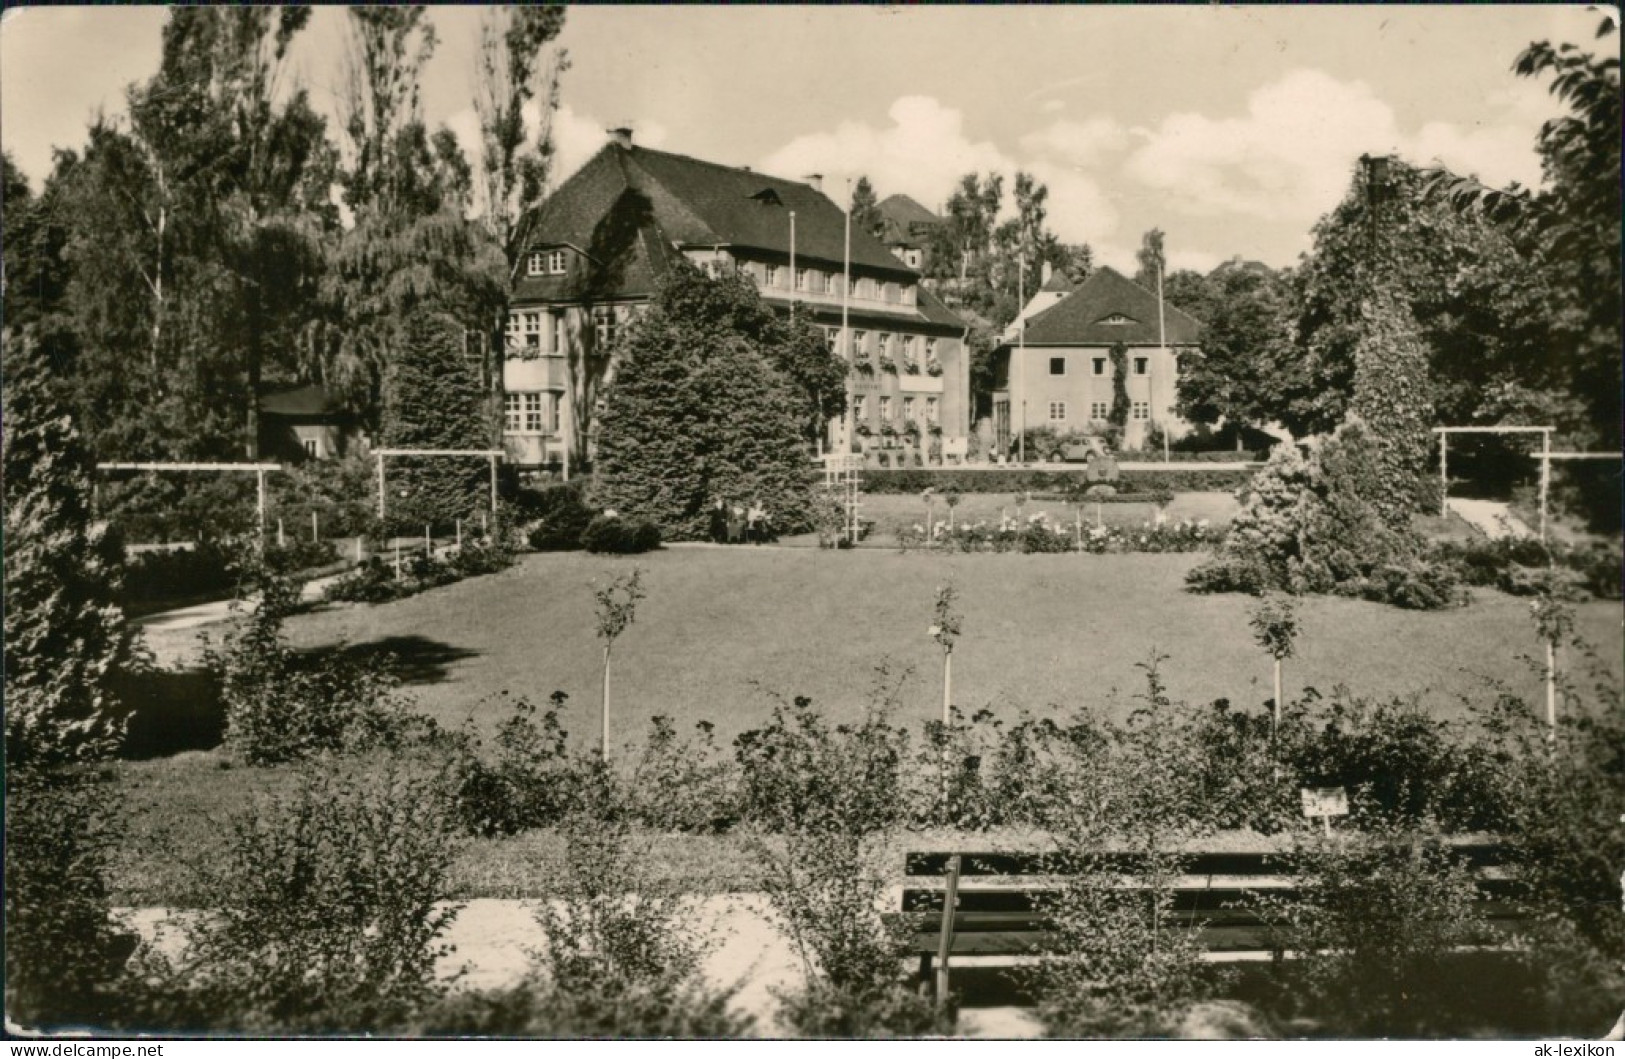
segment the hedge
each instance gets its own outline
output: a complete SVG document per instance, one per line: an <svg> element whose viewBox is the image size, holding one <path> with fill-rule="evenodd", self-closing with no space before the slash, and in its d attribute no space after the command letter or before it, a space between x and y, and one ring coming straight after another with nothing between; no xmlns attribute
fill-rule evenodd
<svg viewBox="0 0 1625 1059"><path fill-rule="evenodd" d="M923 493L928 487L940 493L951 488L961 493L1061 493L1070 486L1082 489L1091 484L1085 468L1058 470L1016 468L974 471L950 468L898 469L866 469L861 472L861 487L864 492L875 494ZM1122 500L1130 500L1140 493L1147 501L1155 499L1157 494L1204 491L1233 492L1249 482L1254 471L1193 469L1163 472L1123 471L1117 481L1110 482Z"/></svg>

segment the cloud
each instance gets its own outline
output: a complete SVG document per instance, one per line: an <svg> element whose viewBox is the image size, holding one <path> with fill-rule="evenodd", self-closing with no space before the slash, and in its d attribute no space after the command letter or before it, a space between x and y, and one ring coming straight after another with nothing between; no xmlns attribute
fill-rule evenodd
<svg viewBox="0 0 1625 1059"><path fill-rule="evenodd" d="M761 160L761 170L793 178L816 172L824 174L826 192L839 202L845 198L845 181L865 174L882 198L893 193L907 194L932 210L940 210L962 175L971 172L1004 174L1007 204L1016 171L1027 171L1049 188L1048 215L1050 226L1066 241L1088 241L1114 230L1118 213L1092 176L1079 170L1065 158L1014 157L989 141L972 139L965 130L962 112L928 96L905 96L894 101L888 111L889 123L879 127L860 121L844 121L832 130L800 135Z"/></svg>
<svg viewBox="0 0 1625 1059"><path fill-rule="evenodd" d="M1130 145L1129 132L1110 117L1094 117L1084 121L1060 119L1037 131L1023 136L1020 142L1023 149L1031 154L1051 156L1062 162L1087 166L1099 165L1107 156L1121 151Z"/></svg>
<svg viewBox="0 0 1625 1059"><path fill-rule="evenodd" d="M1344 82L1317 70L1299 68L1253 91L1243 116L1219 118L1193 113L1173 114L1142 134L1145 142L1130 155L1123 169L1129 177L1168 193L1167 207L1195 216L1238 215L1272 221L1310 223L1334 206L1346 192L1355 160L1363 153L1394 153L1423 165L1436 161L1494 183L1538 179L1539 167L1525 123L1511 119L1533 104L1527 98L1509 96L1490 107L1503 121L1466 128L1445 122L1430 123L1410 134L1400 128L1393 109L1361 81Z"/></svg>

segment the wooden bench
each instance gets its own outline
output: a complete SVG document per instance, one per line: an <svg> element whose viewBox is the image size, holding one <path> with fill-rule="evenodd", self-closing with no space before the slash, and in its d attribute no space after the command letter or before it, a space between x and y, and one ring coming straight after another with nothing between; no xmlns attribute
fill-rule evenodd
<svg viewBox="0 0 1625 1059"><path fill-rule="evenodd" d="M910 853L906 859L901 912L913 935L912 953L919 956L921 983L930 983L934 964L937 997L947 997L952 956L1020 956L1038 953L1052 930L1042 906L1064 886L1064 872L1057 870L1055 854L991 852L987 853ZM1251 907L1250 895L1270 895L1290 902L1297 893L1285 856L1278 852L1199 852L1185 856L1182 873L1175 881L1168 930L1195 930L1211 962L1270 959L1283 947L1276 930ZM1493 841L1449 842L1449 846L1473 871L1483 899L1479 907L1492 928L1509 934L1523 919L1512 898L1504 847ZM1130 854L1101 854L1090 857L1092 870L1129 876L1136 862Z"/></svg>

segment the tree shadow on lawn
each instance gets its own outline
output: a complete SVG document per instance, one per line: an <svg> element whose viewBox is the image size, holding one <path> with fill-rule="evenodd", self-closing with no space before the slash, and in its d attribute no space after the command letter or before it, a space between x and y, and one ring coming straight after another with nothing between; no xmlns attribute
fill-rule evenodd
<svg viewBox="0 0 1625 1059"><path fill-rule="evenodd" d="M313 662L331 656L360 665L380 664L404 685L423 685L440 683L448 679L451 665L461 660L478 656L479 652L419 635L399 635L368 642L310 649L300 652L300 659Z"/></svg>

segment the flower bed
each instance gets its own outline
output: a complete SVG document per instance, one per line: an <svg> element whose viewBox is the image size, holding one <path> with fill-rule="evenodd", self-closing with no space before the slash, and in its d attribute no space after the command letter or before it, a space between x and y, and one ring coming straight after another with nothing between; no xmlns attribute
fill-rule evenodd
<svg viewBox="0 0 1625 1059"><path fill-rule="evenodd" d="M1133 527L1086 525L1061 521L1041 512L1022 518L1008 516L996 522L980 521L948 527L944 522L935 523L928 534L926 527L917 523L898 533L898 543L904 551L928 548L960 552L1079 553L1096 554L1143 552L1150 553L1199 551L1212 546L1223 539L1223 531L1210 525L1207 519L1149 522Z"/></svg>
<svg viewBox="0 0 1625 1059"><path fill-rule="evenodd" d="M873 494L920 493L929 487L940 492L953 488L962 493L1009 493L1060 494L1072 489L1081 490L1098 483L1089 479L1086 468L1061 469L1003 468L980 470L940 468L864 470L862 478L862 491ZM1125 499L1148 500L1156 493L1203 492L1233 492L1249 483L1254 472L1250 470L1184 469L1171 471L1123 471L1117 480L1109 483Z"/></svg>

